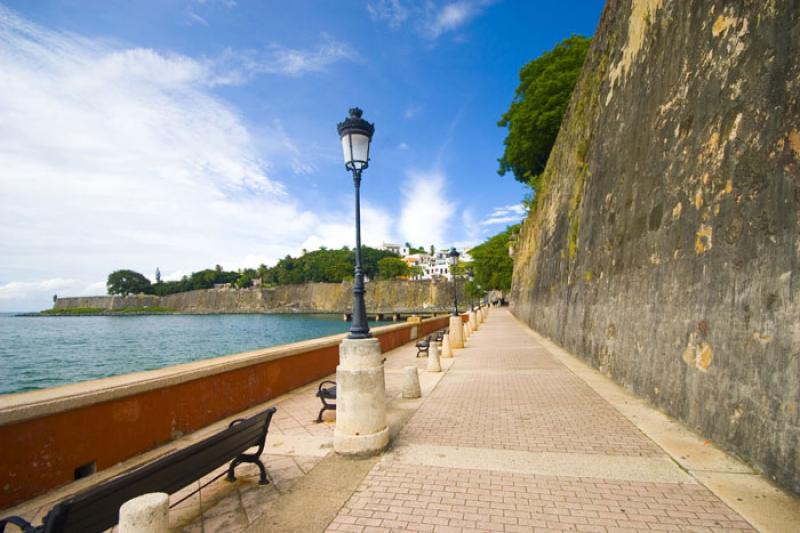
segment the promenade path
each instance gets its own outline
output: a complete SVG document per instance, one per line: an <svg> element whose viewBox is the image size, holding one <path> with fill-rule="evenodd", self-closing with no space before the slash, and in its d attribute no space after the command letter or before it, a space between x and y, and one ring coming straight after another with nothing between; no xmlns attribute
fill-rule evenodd
<svg viewBox="0 0 800 533"><path fill-rule="evenodd" d="M272 405L278 406L262 457L275 483L260 487L254 465L240 465L236 482L215 481L170 511L170 530L191 533L389 531L689 531L696 532L743 531L800 532L800 503L733 458L517 321L506 309L496 308L454 358L442 358L443 373L425 372L426 358L417 358L413 342L385 354L387 415L393 441L389 450L380 457L358 460L341 458L332 452L335 413L328 411L322 424L314 423L320 405L313 383L235 416L245 416ZM79 489L86 479L2 513L19 514L38 522L54 503ZM423 398L410 400L400 398L404 366L419 366ZM168 445L181 447L227 426L227 419ZM174 503L222 471L224 467L170 497Z"/></svg>
<svg viewBox="0 0 800 533"><path fill-rule="evenodd" d="M754 531L750 524L673 461L670 456L523 327L505 309L496 309L463 350L457 351L454 364L403 429L390 452L373 467L326 530L330 531L563 531Z"/></svg>

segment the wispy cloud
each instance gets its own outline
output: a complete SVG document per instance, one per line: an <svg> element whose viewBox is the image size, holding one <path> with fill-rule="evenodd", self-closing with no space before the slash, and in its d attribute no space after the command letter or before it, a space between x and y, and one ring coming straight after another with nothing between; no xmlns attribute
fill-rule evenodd
<svg viewBox="0 0 800 533"><path fill-rule="evenodd" d="M470 20L475 17L480 10L480 5L476 2L461 1L445 4L428 23L427 28L429 32L429 36L434 39L438 38L441 34L458 29Z"/></svg>
<svg viewBox="0 0 800 533"><path fill-rule="evenodd" d="M328 38L326 41L314 48L304 50L288 48L274 44L264 60L256 64L254 69L258 72L281 74L291 76L297 76L311 72L318 72L324 70L331 65L339 61L359 61L360 57L352 48L345 44Z"/></svg>
<svg viewBox="0 0 800 533"><path fill-rule="evenodd" d="M403 115L405 119L411 119L418 115L422 109L422 105L414 103L407 106L404 111Z"/></svg>
<svg viewBox="0 0 800 533"><path fill-rule="evenodd" d="M190 9L187 13L187 25L199 24L207 27L210 25L206 19Z"/></svg>
<svg viewBox="0 0 800 533"><path fill-rule="evenodd" d="M427 0L379 0L367 3L367 9L373 20L384 22L392 28L399 28L407 22L413 22L415 29L421 36L434 41L444 34L457 31L484 12L487 7L492 4L495 0L460 0L441 3Z"/></svg>
<svg viewBox="0 0 800 533"><path fill-rule="evenodd" d="M97 283L115 268L131 268L151 276L157 265L164 272L197 270L225 259L224 268L235 268L269 262L297 250L308 235L319 234L319 242L331 245L352 237L350 228L329 230L330 221L347 220L344 207L304 209L269 172L279 163L303 174L310 169L293 163L301 160L291 138L276 120L265 139L255 138L237 111L213 91L215 68L205 60L140 48L128 48L42 28L0 5L0 175L0 229L2 309L22 310L46 306L53 291L65 295L99 290ZM323 68L324 59L343 55L340 49L326 45L311 54L318 59L276 61L274 71L294 75L306 69ZM273 57L282 57L283 49L275 49Z"/></svg>
<svg viewBox="0 0 800 533"><path fill-rule="evenodd" d="M278 75L292 77L298 77L312 73L322 72L332 65L340 61L361 62L362 60L359 54L347 44L323 35L321 44L305 49L296 49L277 44L270 45L265 51L253 50L239 50L229 49L217 57L203 62L208 69L207 80L210 86L225 85L240 85L260 75Z"/></svg>
<svg viewBox="0 0 800 533"><path fill-rule="evenodd" d="M375 20L386 22L391 28L396 28L403 24L409 17L413 9L408 7L402 0L378 0L376 1L371 1L367 3L367 9L371 17Z"/></svg>
<svg viewBox="0 0 800 533"><path fill-rule="evenodd" d="M484 226L502 224L517 223L527 215L527 211L522 203L496 207L479 225Z"/></svg>
<svg viewBox="0 0 800 533"><path fill-rule="evenodd" d="M399 230L401 239L408 242L429 244L442 243L455 210L455 206L448 198L446 191L447 177L441 170L434 170L423 171L408 171L403 188L403 204L400 215Z"/></svg>

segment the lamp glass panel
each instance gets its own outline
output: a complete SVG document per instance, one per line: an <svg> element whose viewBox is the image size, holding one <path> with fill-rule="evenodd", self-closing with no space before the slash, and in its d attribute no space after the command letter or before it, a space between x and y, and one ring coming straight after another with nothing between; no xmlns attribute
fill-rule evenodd
<svg viewBox="0 0 800 533"><path fill-rule="evenodd" d="M365 167L367 162L368 162L370 138L366 135L358 133L351 134L352 144L352 158L355 168L361 168Z"/></svg>
<svg viewBox="0 0 800 533"><path fill-rule="evenodd" d="M342 148L343 152L344 162L347 167L350 164L353 158L352 156L350 142L350 134L346 134L341 137Z"/></svg>

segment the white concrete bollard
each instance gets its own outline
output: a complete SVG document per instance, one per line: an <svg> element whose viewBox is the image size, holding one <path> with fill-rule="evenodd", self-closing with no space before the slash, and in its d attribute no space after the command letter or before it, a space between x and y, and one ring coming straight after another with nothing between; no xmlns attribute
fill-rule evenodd
<svg viewBox="0 0 800 533"><path fill-rule="evenodd" d="M336 424L334 434L334 449L336 453L348 456L368 456L377 454L384 450L390 441L386 418L385 383L381 350L378 338L344 339L340 345L340 362L337 368L337 401Z"/></svg>
<svg viewBox="0 0 800 533"><path fill-rule="evenodd" d="M169 527L169 496L165 493L148 493L129 500L120 507L118 529L119 533L168 533Z"/></svg>
<svg viewBox="0 0 800 533"><path fill-rule="evenodd" d="M462 324L462 320L460 316L451 316L449 324L449 338L451 350L459 349L464 347L464 336Z"/></svg>
<svg viewBox="0 0 800 533"><path fill-rule="evenodd" d="M470 316L469 320L470 326L473 332L478 330L479 328L477 314L478 313L474 310L470 312Z"/></svg>
<svg viewBox="0 0 800 533"><path fill-rule="evenodd" d="M470 323L467 322L463 323L463 333L465 341L465 342L469 340L470 334L469 328L469 324Z"/></svg>
<svg viewBox="0 0 800 533"><path fill-rule="evenodd" d="M443 336L442 342L442 346L441 357L449 358L453 357L453 352L451 348L450 342L450 338L449 333Z"/></svg>
<svg viewBox="0 0 800 533"><path fill-rule="evenodd" d="M439 349L438 343L432 340L429 347L428 359L427 364L427 371L432 372L441 372L441 367Z"/></svg>
<svg viewBox="0 0 800 533"><path fill-rule="evenodd" d="M404 367L404 378L402 390L402 397L406 399L421 398L421 388L419 380L418 370L416 366Z"/></svg>

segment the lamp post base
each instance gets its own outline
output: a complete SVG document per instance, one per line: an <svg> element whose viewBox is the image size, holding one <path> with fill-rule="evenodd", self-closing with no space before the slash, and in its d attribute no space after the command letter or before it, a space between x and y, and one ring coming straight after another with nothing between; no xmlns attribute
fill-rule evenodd
<svg viewBox="0 0 800 533"><path fill-rule="evenodd" d="M334 451L340 455L364 457L377 454L383 451L389 443L389 435L386 418L385 384L381 350L378 338L344 339L340 345L340 363L337 369L337 400L336 425L334 433Z"/></svg>
<svg viewBox="0 0 800 533"><path fill-rule="evenodd" d="M464 343L463 324L461 316L451 316L449 324L449 333L450 349L460 349L464 347Z"/></svg>
<svg viewBox="0 0 800 533"><path fill-rule="evenodd" d="M385 450L389 443L389 430L388 427L377 433L366 435L346 435L334 432L334 449L336 453L343 456L357 458L374 456L379 454Z"/></svg>

